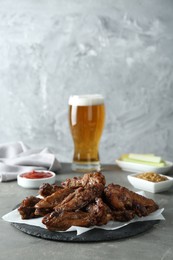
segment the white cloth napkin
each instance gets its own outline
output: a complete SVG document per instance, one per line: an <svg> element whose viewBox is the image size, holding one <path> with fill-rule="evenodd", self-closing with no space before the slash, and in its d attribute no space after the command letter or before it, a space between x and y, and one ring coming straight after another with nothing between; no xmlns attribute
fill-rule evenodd
<svg viewBox="0 0 173 260"><path fill-rule="evenodd" d="M13 143L9 143L0 145L0 182L3 182L17 179L17 175L24 172L28 171L41 169L45 170L49 170L54 172L56 173L61 167L60 163L59 162L53 153L50 152L48 148L40 149L31 149L26 145L22 142L17 142Z"/></svg>

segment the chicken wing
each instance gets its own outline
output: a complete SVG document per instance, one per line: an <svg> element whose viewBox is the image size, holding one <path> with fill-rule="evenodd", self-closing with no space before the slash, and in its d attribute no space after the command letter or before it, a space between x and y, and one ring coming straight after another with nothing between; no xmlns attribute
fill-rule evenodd
<svg viewBox="0 0 173 260"><path fill-rule="evenodd" d="M57 184L52 184L52 185L48 183L44 183L40 186L39 190L39 194L43 197L45 197L49 196L55 192L62 189L64 188L61 186L55 185Z"/></svg>
<svg viewBox="0 0 173 260"><path fill-rule="evenodd" d="M101 225L105 224L109 221L111 216L108 212L108 208L107 207L103 202L101 198L97 198L96 203L91 204L86 210L88 211L86 212L80 210L73 212L75 211L55 211L47 215L43 218L42 223L45 224L48 229L54 231L60 231L67 230L69 227L74 226L87 227L97 225Z"/></svg>
<svg viewBox="0 0 173 260"><path fill-rule="evenodd" d="M73 187L71 188L86 187L93 186L98 183L102 184L104 186L106 182L105 180L105 176L100 172L95 172L91 173L87 173L82 176L84 177L75 177L71 179L66 179L66 181L62 183L62 186L65 187Z"/></svg>
<svg viewBox="0 0 173 260"><path fill-rule="evenodd" d="M18 210L20 214L22 219L28 219L38 217L38 215L35 215L35 204L39 202L42 199L32 196L28 197L26 197L22 202L19 207Z"/></svg>
<svg viewBox="0 0 173 260"><path fill-rule="evenodd" d="M54 210L61 211L74 211L80 209L84 207L91 202L95 200L96 197L100 197L104 189L104 187L102 184L98 183L94 185L96 186L90 187L85 187L87 188L81 187L77 188L74 193L68 195L61 203L54 207Z"/></svg>
<svg viewBox="0 0 173 260"><path fill-rule="evenodd" d="M39 209L42 208L51 208L53 209L58 203L62 202L64 198L66 198L69 194L74 192L74 189L70 188L65 188L63 189L59 189L55 192L49 196L46 197L38 202L35 206L36 210L38 207Z"/></svg>
<svg viewBox="0 0 173 260"><path fill-rule="evenodd" d="M90 218L92 218L94 223L99 226L102 225L104 225L108 223L108 221L113 220L112 213L111 209L103 202L102 198L96 198L94 203L89 204L87 208L86 207L86 211L90 214Z"/></svg>
<svg viewBox="0 0 173 260"><path fill-rule="evenodd" d="M42 219L42 223L46 225L47 229L51 230L52 231L62 231L66 230L72 226L76 226L87 227L91 225L92 225L89 213L81 211L73 212L63 211L59 212L55 211L47 215Z"/></svg>
<svg viewBox="0 0 173 260"><path fill-rule="evenodd" d="M145 197L127 189L127 188L121 186L116 184L109 184L104 190L104 192L106 199L108 203L112 209L122 211L133 210L137 216L141 217L142 216L146 216L158 209L158 205L151 199Z"/></svg>

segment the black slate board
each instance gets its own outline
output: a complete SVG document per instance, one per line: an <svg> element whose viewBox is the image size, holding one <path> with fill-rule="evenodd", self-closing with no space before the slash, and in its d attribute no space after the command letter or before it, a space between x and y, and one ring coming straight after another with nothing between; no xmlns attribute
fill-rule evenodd
<svg viewBox="0 0 173 260"><path fill-rule="evenodd" d="M54 232L44 229L43 228L25 224L16 223L12 223L13 226L23 232L28 234L29 235L49 240L59 241L70 242L96 242L116 240L127 238L140 234L151 229L154 225L158 223L160 221L152 220L154 221L135 222L116 230L110 231L112 230L94 229L87 232L77 236L75 232Z"/></svg>

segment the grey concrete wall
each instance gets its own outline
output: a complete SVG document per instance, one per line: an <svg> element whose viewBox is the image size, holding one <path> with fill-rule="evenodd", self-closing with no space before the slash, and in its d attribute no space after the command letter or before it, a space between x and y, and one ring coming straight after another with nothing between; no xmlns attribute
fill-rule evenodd
<svg viewBox="0 0 173 260"><path fill-rule="evenodd" d="M113 162L121 153L132 152L153 152L160 155L169 160L173 160L173 23L173 0L125 0L121 1L109 0L95 0L90 1L76 0L0 0L0 143L22 140L33 147L52 147L62 161L70 161L72 157L73 145L68 126L68 98L70 94L99 93L104 94L106 106L106 123L100 146L100 153L102 162Z"/></svg>

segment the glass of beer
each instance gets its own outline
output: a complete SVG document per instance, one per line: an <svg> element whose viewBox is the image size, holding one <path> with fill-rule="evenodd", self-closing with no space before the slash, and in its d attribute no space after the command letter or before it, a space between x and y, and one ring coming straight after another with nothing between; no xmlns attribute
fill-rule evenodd
<svg viewBox="0 0 173 260"><path fill-rule="evenodd" d="M102 133L104 126L105 116L105 112L104 99L102 95L98 94L92 94L90 95L78 95L70 96L69 101L69 120L70 128L74 144L74 151L72 167L72 171L82 172L95 171L99 171L101 168L99 157L99 144Z"/></svg>

